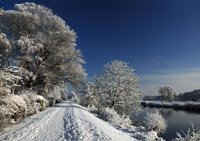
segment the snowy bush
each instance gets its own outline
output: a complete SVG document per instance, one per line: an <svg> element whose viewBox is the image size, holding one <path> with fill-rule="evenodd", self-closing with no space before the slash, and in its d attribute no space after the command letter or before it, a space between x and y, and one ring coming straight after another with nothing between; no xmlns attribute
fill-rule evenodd
<svg viewBox="0 0 200 141"><path fill-rule="evenodd" d="M37 95L33 92L31 91L22 91L21 95L12 95L10 94L6 96L0 98L0 129L2 126L2 128L11 123L12 122L18 121L22 119L27 116L31 115L37 112L37 111L41 111L45 109L48 105L48 102L43 96Z"/></svg>
<svg viewBox="0 0 200 141"><path fill-rule="evenodd" d="M0 86L0 95L1 97L4 96L8 95L10 93L10 89L6 88L7 87Z"/></svg>
<svg viewBox="0 0 200 141"><path fill-rule="evenodd" d="M27 109L26 114L27 116L31 115L35 113L35 110L33 106L34 105L34 101L30 101L32 100L27 96L29 95L23 94L21 95L20 95L24 100L25 101L27 105Z"/></svg>
<svg viewBox="0 0 200 141"><path fill-rule="evenodd" d="M153 131L147 131L145 127L139 126L141 127L136 127L132 125L132 123L130 119L124 115L125 116L120 116L116 111L110 108L108 108L102 109L97 111L97 109L93 107L92 107L88 109L93 112L95 111L97 113L94 113L100 116L98 117L106 121L114 126L118 129L128 134L139 141L165 141L162 138L158 137L157 132Z"/></svg>
<svg viewBox="0 0 200 141"><path fill-rule="evenodd" d="M104 109L100 109L99 112L99 117L104 120L110 123L115 126L120 127L127 127L131 126L131 122L129 118L130 117L121 116L114 110L110 108L102 108Z"/></svg>
<svg viewBox="0 0 200 141"><path fill-rule="evenodd" d="M13 114L14 116L15 110L9 105L1 105L0 108L0 131L3 127L4 128L11 122L12 118Z"/></svg>
<svg viewBox="0 0 200 141"><path fill-rule="evenodd" d="M37 111L41 111L45 109L47 106L48 108L49 103L48 102L43 96L39 95L36 94L36 92L26 90L22 91L22 92L20 96L23 97L25 102L26 102L27 106L27 114L25 115L31 115L37 112Z"/></svg>
<svg viewBox="0 0 200 141"><path fill-rule="evenodd" d="M182 131L183 133L183 135L182 135L179 133L177 133L177 138L176 138L171 141L199 141L200 139L200 129L195 129L192 123L192 129L191 131L190 127L186 133Z"/></svg>
<svg viewBox="0 0 200 141"><path fill-rule="evenodd" d="M13 118L15 119L18 119L19 117L19 119L24 117L26 114L27 109L27 105L23 98L23 97L16 95L12 95L12 96L8 98L8 100L14 109L15 106L16 114L15 116L17 116Z"/></svg>
<svg viewBox="0 0 200 141"><path fill-rule="evenodd" d="M153 112L155 113L147 113L147 115L145 119L145 126L146 126L148 130L152 130L157 132L160 133L164 133L166 129L167 125L166 121L165 120L161 114L157 111Z"/></svg>
<svg viewBox="0 0 200 141"><path fill-rule="evenodd" d="M49 106L49 104L48 100L46 100L43 96L35 94L37 93L33 91L31 91L25 90L27 91L23 91L22 93L23 94L19 96L25 97L25 101L28 102L30 102L31 109L32 107L34 110L34 112L41 111L45 109L45 108ZM28 98L28 99L26 98L27 96Z"/></svg>
<svg viewBox="0 0 200 141"><path fill-rule="evenodd" d="M145 131L145 128L144 131L140 131L140 130L135 132L133 135L133 137L139 140L140 141L166 141L164 140L160 137L158 137L157 132L153 131Z"/></svg>
<svg viewBox="0 0 200 141"><path fill-rule="evenodd" d="M39 105L39 110L41 111L45 109L47 106L48 108L48 102L44 97L40 95L36 95L36 101Z"/></svg>
<svg viewBox="0 0 200 141"><path fill-rule="evenodd" d="M0 117L1 121L3 121L5 123L10 123L12 120L17 121L25 117L26 115L27 107L26 103L22 97L15 95L8 95L5 97L0 99Z"/></svg>

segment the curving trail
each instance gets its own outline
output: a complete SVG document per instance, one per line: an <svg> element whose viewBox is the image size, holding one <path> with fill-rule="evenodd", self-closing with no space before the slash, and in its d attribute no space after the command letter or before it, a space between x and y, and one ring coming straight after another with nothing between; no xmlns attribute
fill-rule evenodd
<svg viewBox="0 0 200 141"><path fill-rule="evenodd" d="M87 109L77 104L69 102L64 102L57 105L35 115L26 118L19 124L6 129L4 132L0 132L0 140L5 141L137 141L125 133L116 129L108 123L103 121L87 111Z"/></svg>

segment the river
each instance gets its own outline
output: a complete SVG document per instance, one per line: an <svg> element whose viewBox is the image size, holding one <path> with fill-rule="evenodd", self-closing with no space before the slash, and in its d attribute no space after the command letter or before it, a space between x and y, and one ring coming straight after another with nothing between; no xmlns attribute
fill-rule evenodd
<svg viewBox="0 0 200 141"><path fill-rule="evenodd" d="M167 141L171 141L171 139L172 139L178 136L176 136L176 132L178 132L182 134L182 131L187 132L187 131L190 127L192 130L192 124L193 124L195 128L200 127L200 115L199 113L191 112L181 111L177 111L172 109L154 108L149 108L145 107L147 108L143 108L142 112L138 115L138 120L141 124L145 124L141 122L145 121L144 120L145 115L146 117L147 112L153 112L156 110L158 110L163 116L167 121L167 129L165 133L160 135L164 139Z"/></svg>

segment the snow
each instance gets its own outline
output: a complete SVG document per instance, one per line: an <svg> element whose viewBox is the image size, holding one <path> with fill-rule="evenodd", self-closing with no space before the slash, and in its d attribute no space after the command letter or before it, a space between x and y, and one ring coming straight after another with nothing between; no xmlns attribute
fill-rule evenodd
<svg viewBox="0 0 200 141"><path fill-rule="evenodd" d="M166 129L167 125L166 121L161 114L162 113L159 113L156 109L156 112L152 113L147 113L147 115L145 119L147 121L145 121L147 128L148 129L156 131L159 133L159 132L164 133Z"/></svg>
<svg viewBox="0 0 200 141"><path fill-rule="evenodd" d="M184 108L188 106L192 106L196 107L194 106L198 107L200 106L200 102L185 101L176 101L168 102L162 101L164 102L160 101L141 101L142 104L156 106L171 107L177 108L175 107L180 108L182 108L180 107Z"/></svg>
<svg viewBox="0 0 200 141"><path fill-rule="evenodd" d="M98 118L92 114L87 111L87 109L77 104L70 102L64 102L59 104L54 107L48 108L44 111L32 116L25 118L20 124L7 128L2 132L0 132L0 140L9 141L67 141L91 141L95 140L102 141L138 141L132 137L124 132L116 129L110 124Z"/></svg>

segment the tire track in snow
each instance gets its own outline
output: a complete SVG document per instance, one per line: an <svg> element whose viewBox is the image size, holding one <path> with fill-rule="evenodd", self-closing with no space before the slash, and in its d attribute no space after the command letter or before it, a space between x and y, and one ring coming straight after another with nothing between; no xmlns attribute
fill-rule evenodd
<svg viewBox="0 0 200 141"><path fill-rule="evenodd" d="M5 131L0 133L0 140L5 141L136 141L136 140L123 132L116 129L108 123L99 119L92 114L87 111L87 109L77 104L69 102L65 102L58 104L53 107L49 108L46 110L37 114L26 118L20 124L12 126Z"/></svg>
<svg viewBox="0 0 200 141"><path fill-rule="evenodd" d="M93 124L84 119L85 117L85 116L81 111L82 110L86 110L79 107L75 105L71 104L69 105L71 105L67 110L66 114L64 118L65 122L65 137L67 140L68 141L93 141L98 139L98 141L107 141L111 140L109 137L102 132L100 131L98 131L97 127ZM81 108L81 110L80 110L78 109Z"/></svg>
<svg viewBox="0 0 200 141"><path fill-rule="evenodd" d="M60 141L58 140L62 141L63 139L64 128L63 125L64 124L63 117L65 113L65 109L63 108L59 108L51 107L53 108L48 108L48 109L35 115L31 116L20 124L15 126L11 127L12 129L8 132L2 135L0 135L0 140L9 141ZM25 124L22 123L25 122Z"/></svg>
<svg viewBox="0 0 200 141"><path fill-rule="evenodd" d="M65 120L65 138L69 141L136 141L136 140L123 132L116 129L108 123L96 117L92 114L87 111L86 108L74 103L69 103L68 110L66 113L64 120Z"/></svg>

